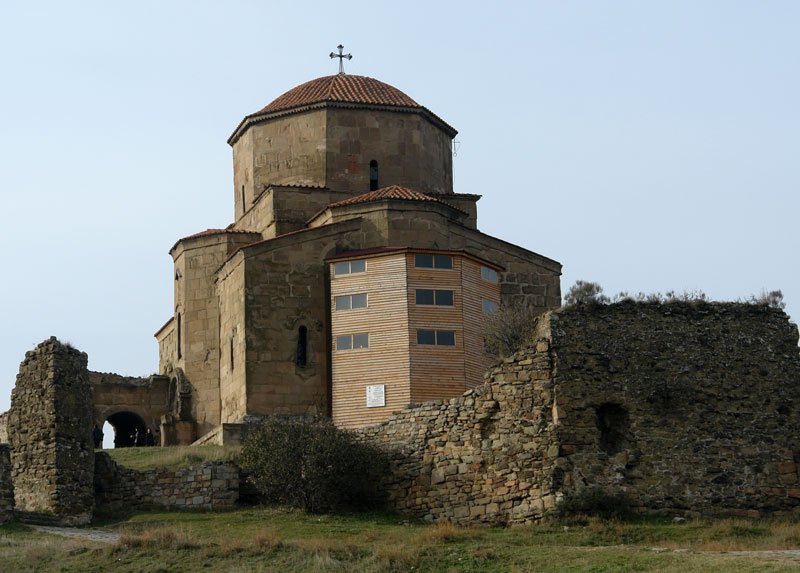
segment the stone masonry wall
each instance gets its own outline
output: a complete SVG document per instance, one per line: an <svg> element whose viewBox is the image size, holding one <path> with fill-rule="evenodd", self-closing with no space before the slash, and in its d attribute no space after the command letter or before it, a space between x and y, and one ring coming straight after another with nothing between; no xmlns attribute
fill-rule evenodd
<svg viewBox="0 0 800 573"><path fill-rule="evenodd" d="M798 511L800 500L797 465L800 460L800 358L797 329L782 311L754 305L689 303L653 304L621 303L553 314L549 321L552 352L558 357L554 409L557 413L563 473L563 491L569 492L592 486L626 494L638 510L649 513L716 514L754 516Z"/></svg>
<svg viewBox="0 0 800 573"><path fill-rule="evenodd" d="M8 412L3 412L5 413L0 414L0 444L8 443L9 440L7 427L8 421Z"/></svg>
<svg viewBox="0 0 800 573"><path fill-rule="evenodd" d="M495 523L538 522L566 496L578 496L589 487L628 497L633 509L642 513L693 515L773 515L800 511L797 464L800 459L796 438L800 425L800 358L797 329L781 311L752 305L680 303L662 305L625 303L577 308L548 313L539 318L533 344L489 371L486 384L446 403L436 402L402 411L383 424L359 431L362 436L381 445L391 453L393 472L386 484L394 508L430 520Z"/></svg>
<svg viewBox="0 0 800 573"><path fill-rule="evenodd" d="M11 519L14 506L14 500L13 485L11 479L10 445L4 444L0 444L0 524L1 524Z"/></svg>
<svg viewBox="0 0 800 573"><path fill-rule="evenodd" d="M535 522L556 505L556 490L552 478L559 451L557 431L552 416L553 383L551 357L542 343L541 351L519 358L519 376L503 376L497 371L497 381L477 388L447 402L436 401L402 411L383 424L358 430L359 435L383 446L391 454L393 474L386 484L392 506L399 511L434 521L446 520L459 523L478 522L497 524Z"/></svg>
<svg viewBox="0 0 800 573"><path fill-rule="evenodd" d="M97 452L95 460L95 504L98 511L111 512L139 507L158 506L166 508L206 510L223 510L233 508L239 496L239 468L231 462L217 462L177 469L158 469L138 471L118 466L105 452Z"/></svg>
<svg viewBox="0 0 800 573"><path fill-rule="evenodd" d="M68 524L86 523L91 519L93 500L94 449L91 436L93 399L87 372L87 355L51 337L26 354L20 368L12 394L8 428L11 448L12 478L14 487L16 510L31 519L43 519Z"/></svg>

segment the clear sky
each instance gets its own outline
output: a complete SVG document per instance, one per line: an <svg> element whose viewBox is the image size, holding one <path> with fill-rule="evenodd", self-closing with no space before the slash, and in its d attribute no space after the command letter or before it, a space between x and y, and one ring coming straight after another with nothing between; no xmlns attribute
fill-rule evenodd
<svg viewBox="0 0 800 573"><path fill-rule="evenodd" d="M233 204L231 151L225 141L240 120L299 83L338 71L327 55L341 42L354 57L345 69L393 84L458 129L455 191L480 194L479 229L557 260L564 264L563 291L578 279L599 281L608 293L701 289L714 299L734 299L769 289L782 289L793 319L800 317L800 271L798 264L800 192L800 3L792 1L375 2L39 1L0 3L0 319L0 411L6 410L20 360L39 342L52 334L88 353L90 369L142 376L157 371L155 332L172 313L171 247L177 238L232 222Z"/></svg>

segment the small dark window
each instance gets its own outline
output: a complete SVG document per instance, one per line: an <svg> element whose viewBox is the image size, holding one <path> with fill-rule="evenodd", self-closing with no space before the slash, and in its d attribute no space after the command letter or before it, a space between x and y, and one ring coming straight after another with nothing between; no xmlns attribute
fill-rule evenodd
<svg viewBox="0 0 800 573"><path fill-rule="evenodd" d="M498 309L498 305L496 302L486 299L482 299L482 309L484 314L494 314Z"/></svg>
<svg viewBox="0 0 800 573"><path fill-rule="evenodd" d="M436 331L436 341L437 345L444 345L455 346L455 335L454 331Z"/></svg>
<svg viewBox="0 0 800 573"><path fill-rule="evenodd" d="M434 305L434 291L429 289L416 289L416 304L421 305Z"/></svg>
<svg viewBox="0 0 800 573"><path fill-rule="evenodd" d="M417 345L440 345L455 346L455 331L425 330L417 330Z"/></svg>
<svg viewBox="0 0 800 573"><path fill-rule="evenodd" d="M419 268L433 268L433 256L425 254L416 254L415 257L415 266Z"/></svg>
<svg viewBox="0 0 800 573"><path fill-rule="evenodd" d="M417 330L417 344L424 345L435 345L436 343L435 331L431 330Z"/></svg>
<svg viewBox="0 0 800 573"><path fill-rule="evenodd" d="M241 187L241 194L242 212L243 214L246 210L245 201L245 188L243 184Z"/></svg>
<svg viewBox="0 0 800 573"><path fill-rule="evenodd" d="M307 327L301 325L298 330L296 357L296 365L301 368L307 366Z"/></svg>
<svg viewBox="0 0 800 573"><path fill-rule="evenodd" d="M444 290L416 289L416 304L421 305L453 306L454 295L452 290Z"/></svg>
<svg viewBox="0 0 800 573"><path fill-rule="evenodd" d="M369 165L370 183L370 191L374 191L378 189L378 162L375 160L371 160Z"/></svg>
<svg viewBox="0 0 800 573"><path fill-rule="evenodd" d="M448 255L415 254L415 267L422 268L451 269L453 268L453 261L452 256Z"/></svg>
<svg viewBox="0 0 800 573"><path fill-rule="evenodd" d="M229 342L229 349L230 367L230 371L233 371L235 366L234 359L234 339L232 335Z"/></svg>
<svg viewBox="0 0 800 573"><path fill-rule="evenodd" d="M447 269L453 269L453 261L451 256L447 255L434 255L434 268Z"/></svg>
<svg viewBox="0 0 800 573"><path fill-rule="evenodd" d="M181 315L179 312L177 315L177 355L178 359L182 359L182 322Z"/></svg>

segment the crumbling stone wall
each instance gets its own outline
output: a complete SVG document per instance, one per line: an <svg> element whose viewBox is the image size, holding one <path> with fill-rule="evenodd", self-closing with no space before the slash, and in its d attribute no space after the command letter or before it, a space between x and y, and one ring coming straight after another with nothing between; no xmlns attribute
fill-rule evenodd
<svg viewBox="0 0 800 573"><path fill-rule="evenodd" d="M0 444L9 443L7 424L8 426L8 412L3 412L5 413L0 414Z"/></svg>
<svg viewBox="0 0 800 573"><path fill-rule="evenodd" d="M10 520L13 514L14 502L13 487L11 479L10 445L5 444L0 444L0 524Z"/></svg>
<svg viewBox="0 0 800 573"><path fill-rule="evenodd" d="M563 312L548 319L553 354L557 356L554 405L558 418L564 493L592 486L627 495L637 510L650 513L717 514L754 516L798 511L800 504L797 464L800 460L800 358L797 329L782 311L761 306L742 304L675 303L663 305L626 303Z"/></svg>
<svg viewBox="0 0 800 573"><path fill-rule="evenodd" d="M125 468L115 463L107 453L97 451L95 469L95 503L98 511L110 512L140 507L157 506L176 509L217 510L233 509L239 497L240 470L233 462L214 462L185 468L169 469L164 468L142 471Z"/></svg>
<svg viewBox="0 0 800 573"><path fill-rule="evenodd" d="M87 355L51 337L26 354L19 371L15 387L12 392L8 427L11 449L12 478L14 489L16 510L25 518L48 520L66 524L87 523L91 518L93 501L94 450L91 436L93 399L87 373Z"/></svg>
<svg viewBox="0 0 800 573"><path fill-rule="evenodd" d="M487 373L487 384L446 403L436 402L402 411L383 424L360 430L361 435L382 445L391 453L393 472L386 484L394 508L431 520L497 523L526 523L539 521L566 496L578 496L588 488L599 488L607 494L623 494L638 512L690 515L772 515L800 511L800 495L797 466L800 454L796 437L800 428L800 358L797 329L781 311L752 305L692 303L654 304L623 303L615 305L574 308L546 314L539 319L533 344Z"/></svg>

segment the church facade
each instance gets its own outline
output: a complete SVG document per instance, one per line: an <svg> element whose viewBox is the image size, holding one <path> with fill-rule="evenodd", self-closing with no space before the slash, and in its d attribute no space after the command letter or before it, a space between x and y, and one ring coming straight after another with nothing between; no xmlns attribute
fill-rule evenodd
<svg viewBox="0 0 800 573"><path fill-rule="evenodd" d="M502 304L520 304L543 312L560 306L560 263L478 231L476 205L480 196L453 192L452 142L457 130L399 90L372 78L341 73L309 81L283 94L261 110L244 118L230 137L234 170L234 221L225 229L209 229L178 240L170 251L174 264L174 314L157 332L160 374L170 379L167 410L161 420L162 443L224 442L227 430L265 414L328 415L341 427L359 427L380 422L410 403L454 397L483 382L483 373L490 364L483 349L483 318Z"/></svg>

